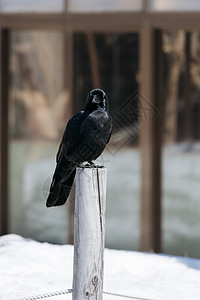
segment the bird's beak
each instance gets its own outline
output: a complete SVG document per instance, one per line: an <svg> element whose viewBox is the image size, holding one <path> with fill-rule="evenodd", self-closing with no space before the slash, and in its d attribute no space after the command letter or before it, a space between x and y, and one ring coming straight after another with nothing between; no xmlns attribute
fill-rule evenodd
<svg viewBox="0 0 200 300"><path fill-rule="evenodd" d="M92 103L94 103L99 104L101 101L100 97L98 95L94 95L93 100L92 98Z"/></svg>

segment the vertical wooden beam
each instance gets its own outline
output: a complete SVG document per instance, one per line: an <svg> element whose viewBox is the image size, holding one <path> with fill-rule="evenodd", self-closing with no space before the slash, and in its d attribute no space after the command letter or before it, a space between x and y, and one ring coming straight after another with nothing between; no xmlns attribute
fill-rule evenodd
<svg viewBox="0 0 200 300"><path fill-rule="evenodd" d="M74 44L73 32L71 31L67 31L62 34L65 34L65 52L64 50L65 60L64 58L66 68L65 72L65 76L67 93L69 98L68 106L67 109L68 115L71 119L71 117L74 112L75 106L74 101L73 97L74 99L74 53L73 42Z"/></svg>
<svg viewBox="0 0 200 300"><path fill-rule="evenodd" d="M141 178L142 183L141 186L141 237L140 246L142 251L150 251L161 252L161 96L161 65L159 62L161 55L161 33L151 28L149 23L145 21L144 27L141 33L140 56L140 61L141 79L140 86L141 98L140 96L141 106L140 104L141 110L147 109L147 112L141 111L140 126L141 130L140 135L141 161ZM144 101L145 105L141 102Z"/></svg>
<svg viewBox="0 0 200 300"><path fill-rule="evenodd" d="M191 95L192 97L191 89L192 91L191 84L191 32L186 32L185 35L185 56L186 54L185 61L185 78L184 93L185 97L184 102L185 100L184 120L183 124L184 128L183 133L184 131L185 135L180 138L186 138L187 142L193 140L194 136L193 129L193 121L192 106Z"/></svg>
<svg viewBox="0 0 200 300"><path fill-rule="evenodd" d="M93 86L94 88L101 87L101 82L100 78L99 65L98 55L95 43L94 33L87 33L86 35L88 46L89 55L90 63L91 74Z"/></svg>
<svg viewBox="0 0 200 300"><path fill-rule="evenodd" d="M1 96L0 103L0 235L6 234L8 231L8 98L8 81L9 83L8 71L9 41L8 31L0 29L0 98Z"/></svg>
<svg viewBox="0 0 200 300"><path fill-rule="evenodd" d="M74 51L73 44L74 42L73 37L73 33L72 31L68 31L66 32L65 33L66 37L65 38L65 46L66 64L65 62L66 68L66 85L68 93L69 98L68 107L68 116L71 117L74 112L75 103L74 102ZM67 241L69 244L73 244L74 240L74 200L75 196L74 189L74 185L73 185L68 202L68 217L67 215L68 224Z"/></svg>

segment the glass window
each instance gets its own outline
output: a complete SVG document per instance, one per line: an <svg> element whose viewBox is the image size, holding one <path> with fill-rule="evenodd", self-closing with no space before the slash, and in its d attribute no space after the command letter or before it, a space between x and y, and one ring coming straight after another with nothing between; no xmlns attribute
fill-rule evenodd
<svg viewBox="0 0 200 300"><path fill-rule="evenodd" d="M69 0L68 3L68 10L71 12L89 12L118 11L138 11L142 10L142 5L143 1L141 0L117 0L119 1L113 0L108 0L110 1L104 0Z"/></svg>
<svg viewBox="0 0 200 300"><path fill-rule="evenodd" d="M34 12L41 13L55 13L62 12L64 8L64 5L65 1L63 0L41 0L43 1L37 0L0 0L0 9L1 13L36 13Z"/></svg>
<svg viewBox="0 0 200 300"><path fill-rule="evenodd" d="M137 79L139 58L138 49L138 34L123 34L111 33L105 34L101 33L89 34L76 33L74 39L74 66L75 90L74 90L76 109L77 110L84 106L88 91L97 87L102 88L107 94L109 99L110 111L113 118L114 128L111 140L105 151L97 161L97 164L102 164L106 166L108 170L107 210L106 229L106 247L126 249L139 249L139 217L140 181L140 161L138 147L138 133L136 124L137 120L138 98L138 86Z"/></svg>
<svg viewBox="0 0 200 300"><path fill-rule="evenodd" d="M163 55L163 81L164 79L163 102L165 117L163 123L164 132L163 151L163 240L164 252L179 255L187 255L200 258L200 191L199 187L200 177L200 33L195 31L191 32L180 31L164 31L162 37L163 43L162 47Z"/></svg>
<svg viewBox="0 0 200 300"><path fill-rule="evenodd" d="M68 69L65 64L65 52L64 35L58 32L48 31L12 31L10 37L10 72L9 95L9 223L10 231L39 240L60 243L66 243L68 224L68 219L65 206L47 209L45 204L49 186L55 165L55 157L66 122L72 116L71 105L65 82ZM85 106L88 92L95 87L103 88L108 95L110 106L110 111L113 118L114 128L111 140L105 151L96 163L105 165L108 170L108 187L107 200L106 243L107 247L126 249L139 249L139 228L140 170L140 161L138 147L138 86L137 79L139 58L138 49L139 41L138 34L121 34L111 33L107 34L77 33L74 37L74 102L75 112ZM67 208L71 207L68 203Z"/></svg>
<svg viewBox="0 0 200 300"><path fill-rule="evenodd" d="M47 209L45 205L48 189L55 165L55 156L66 121L72 113L69 110L69 100L65 82L64 45L64 36L62 33L50 31L12 31L10 34L10 59L9 76L10 80L9 85L9 221L9 231L43 241L48 241L60 243L65 242L67 237L66 210L62 208L52 209Z"/></svg>
<svg viewBox="0 0 200 300"><path fill-rule="evenodd" d="M169 1L163 0L149 0L148 3L150 10L155 11L193 11L200 10L200 4L199 0L192 0L188 1L178 0L167 0Z"/></svg>

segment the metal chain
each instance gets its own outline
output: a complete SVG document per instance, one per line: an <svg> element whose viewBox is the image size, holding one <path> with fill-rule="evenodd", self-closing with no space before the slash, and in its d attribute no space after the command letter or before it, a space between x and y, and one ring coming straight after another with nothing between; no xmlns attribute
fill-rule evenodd
<svg viewBox="0 0 200 300"><path fill-rule="evenodd" d="M68 290L59 291L47 293L35 296L21 298L15 299L13 300L35 300L47 298L61 295L73 293L73 291L72 289L68 289ZM136 300L152 300L154 299L138 297L131 296L115 293L104 291L103 292L103 293L111 296L115 296L123 298L135 299Z"/></svg>
<svg viewBox="0 0 200 300"><path fill-rule="evenodd" d="M71 289L67 289L69 290L58 291L47 293L35 296L21 298L15 299L13 300L35 300L42 299L50 297L58 296L60 295L72 293L74 291Z"/></svg>

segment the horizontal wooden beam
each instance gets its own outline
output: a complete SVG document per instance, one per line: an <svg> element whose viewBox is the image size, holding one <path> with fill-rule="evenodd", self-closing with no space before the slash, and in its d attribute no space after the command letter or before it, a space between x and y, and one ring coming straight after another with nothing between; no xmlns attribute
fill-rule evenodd
<svg viewBox="0 0 200 300"><path fill-rule="evenodd" d="M134 30L140 30L141 28L144 15L140 13L94 13L90 14L69 14L68 17L68 26L71 26L71 29L77 31L85 31L83 30L90 31L96 31L107 32L111 31L124 32L131 32Z"/></svg>
<svg viewBox="0 0 200 300"><path fill-rule="evenodd" d="M8 29L34 29L59 30L86 31L100 31L109 32L107 31L130 32L141 29L145 26L145 22L148 22L152 28L164 30L165 29L178 30L176 29L195 30L200 29L199 20L200 16L200 12L104 12L102 13L60 13L56 14L50 13L45 14L43 13L22 13L0 14L0 27Z"/></svg>
<svg viewBox="0 0 200 300"><path fill-rule="evenodd" d="M199 21L200 17L200 11L198 12L163 12L151 13L147 14L147 19L148 21L154 29L165 30L178 30L180 29L189 31L190 30L198 30L200 29L200 25Z"/></svg>
<svg viewBox="0 0 200 300"><path fill-rule="evenodd" d="M70 14L19 14L4 14L0 15L0 23L3 28L14 29L57 29L63 30L65 29L77 31L81 31L85 30L90 31L116 31L120 32L125 31L132 31L133 28L139 30L141 27L142 15L137 13L138 14L128 13L108 13L74 14L76 13Z"/></svg>
<svg viewBox="0 0 200 300"><path fill-rule="evenodd" d="M4 14L0 15L0 24L2 28L11 30L24 29L24 30L29 29L33 29L60 30L65 28L65 19L66 19L64 14L23 14L17 13L19 14Z"/></svg>

